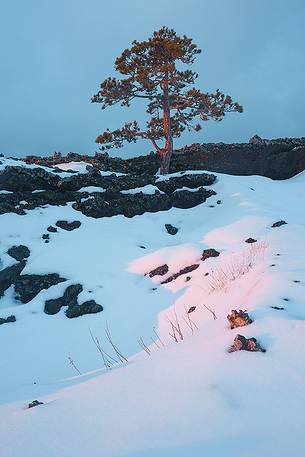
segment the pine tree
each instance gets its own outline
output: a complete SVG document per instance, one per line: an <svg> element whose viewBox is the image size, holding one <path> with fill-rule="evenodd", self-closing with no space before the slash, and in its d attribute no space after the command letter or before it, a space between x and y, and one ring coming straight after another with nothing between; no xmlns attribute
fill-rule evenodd
<svg viewBox="0 0 305 457"><path fill-rule="evenodd" d="M204 93L193 86L199 74L189 69L179 69L184 65L192 65L196 57L201 51L187 36L179 37L174 30L163 27L147 40L142 42L134 41L130 49L125 49L122 54L115 62L115 69L124 76L121 80L110 76L100 84L100 91L90 99L94 103L101 103L103 110L118 103L128 107L134 99L144 99L147 103L146 111L150 117L146 124L146 129L142 130L137 121L128 122L122 127L112 131L108 129L96 138L96 142L102 145L101 150L122 147L125 141L132 143L141 138L150 140L161 159L160 174L168 173L171 158L173 151L173 138L180 137L185 129L198 132L201 128L200 123L195 123L196 117L203 121L214 120L220 122L227 112L242 112L243 108L237 103L233 102L231 97L223 94L218 88L214 93ZM163 148L157 144L158 140L164 140Z"/></svg>

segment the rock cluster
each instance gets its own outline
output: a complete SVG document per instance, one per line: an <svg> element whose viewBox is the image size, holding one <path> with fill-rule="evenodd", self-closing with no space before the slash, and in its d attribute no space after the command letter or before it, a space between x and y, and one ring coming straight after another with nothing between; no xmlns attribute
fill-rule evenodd
<svg viewBox="0 0 305 457"><path fill-rule="evenodd" d="M175 151L171 162L170 173L185 170L207 170L222 173L242 175L260 175L269 177L273 179L286 179L297 174L305 169L305 138L281 138L273 140L261 139L257 134L247 143L235 143L231 144L219 143L209 143L205 144L195 143ZM60 156L54 157L39 157L29 156L25 160L29 163L47 166L52 166L57 163L76 161L85 161L102 170L139 175L143 174L152 176L157 172L160 165L160 160L157 154L152 154L125 160L117 157L112 158L106 153L96 153L94 157L74 153L70 153L65 157Z"/></svg>
<svg viewBox="0 0 305 457"><path fill-rule="evenodd" d="M78 303L78 295L82 292L83 288L81 284L75 284L67 287L62 297L55 299L46 300L44 309L45 313L53 315L58 313L62 307L66 306L68 307L65 313L68 318L73 318L88 314L98 313L102 311L103 307L95 302L94 300L90 300L85 302L80 305Z"/></svg>
<svg viewBox="0 0 305 457"><path fill-rule="evenodd" d="M16 321L16 317L13 315L11 315L6 318L0 318L0 325L7 323L17 322Z"/></svg>
<svg viewBox="0 0 305 457"><path fill-rule="evenodd" d="M69 202L73 202L73 208L88 216L97 218L119 215L130 217L148 212L154 212L167 210L173 207L184 208L190 208L202 203L209 197L216 193L212 190L207 190L204 186L208 186L214 183L216 179L215 175L205 173L188 175L162 180L150 175L131 175L117 176L113 174L109 176L102 176L99 170L91 167L89 173L79 174L74 174L70 177L61 178L53 173L39 168L30 169L16 166L8 166L0 172L0 190L13 192L9 194L0 194L0 214L12 212L23 216L27 210L46 205L65 205ZM145 194L139 190L132 193L123 193L123 191L141 188L149 184L154 185L156 189L155 194ZM100 191L90 193L81 189L92 186L100 188ZM193 192L187 189L198 189Z"/></svg>

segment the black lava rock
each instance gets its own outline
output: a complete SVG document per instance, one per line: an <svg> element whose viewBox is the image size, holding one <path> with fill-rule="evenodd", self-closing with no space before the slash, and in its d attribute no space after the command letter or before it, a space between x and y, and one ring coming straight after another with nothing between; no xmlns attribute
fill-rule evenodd
<svg viewBox="0 0 305 457"><path fill-rule="evenodd" d="M88 314L92 314L97 313L103 311L103 307L95 302L94 300L89 300L80 305L74 305L69 307L66 311L66 316L69 318L73 318Z"/></svg>
<svg viewBox="0 0 305 457"><path fill-rule="evenodd" d="M30 255L30 251L28 247L23 245L17 245L19 246L14 246L8 249L7 253L13 258L18 261L21 261L29 257Z"/></svg>
<svg viewBox="0 0 305 457"><path fill-rule="evenodd" d="M195 270L199 267L199 264L193 264L182 269L178 272L172 275L163 281L162 280L161 284L165 284L171 282L176 279L180 276L191 272Z"/></svg>
<svg viewBox="0 0 305 457"><path fill-rule="evenodd" d="M0 190L6 190L16 192L30 191L42 189L56 189L58 183L60 179L59 177L53 174L48 172L42 168L37 167L33 169L20 166L8 166L4 168L6 169L0 171Z"/></svg>
<svg viewBox="0 0 305 457"><path fill-rule="evenodd" d="M245 240L245 242L251 244L257 242L257 240L253 238L249 237L249 238Z"/></svg>
<svg viewBox="0 0 305 457"><path fill-rule="evenodd" d="M210 249L203 250L203 251L202 255L201 260L204 261L209 258L213 257L217 257L221 254L218 251L212 248Z"/></svg>
<svg viewBox="0 0 305 457"><path fill-rule="evenodd" d="M51 225L51 227L50 225L47 229L47 231L53 233L57 232L57 228Z"/></svg>
<svg viewBox="0 0 305 457"><path fill-rule="evenodd" d="M35 275L23 275L19 276L15 282L15 288L16 298L23 303L27 303L31 301L35 297L36 297L41 290L47 289L56 284L66 281L66 279L61 277L56 273L51 274L41 275Z"/></svg>
<svg viewBox="0 0 305 457"><path fill-rule="evenodd" d="M44 403L37 400L36 400L32 401L32 402L28 404L28 408L32 408L35 407L39 405L43 405Z"/></svg>
<svg viewBox="0 0 305 457"><path fill-rule="evenodd" d="M165 228L168 233L172 235L176 235L177 234L179 229L176 227L170 224L165 224Z"/></svg>
<svg viewBox="0 0 305 457"><path fill-rule="evenodd" d="M58 220L55 225L58 227L67 231L72 231L80 227L81 226L81 222L77 220L73 221L74 222L69 222L65 220Z"/></svg>
<svg viewBox="0 0 305 457"><path fill-rule="evenodd" d="M7 318L0 318L0 325L4 324L5 323L9 323L16 322L16 317L14 315L10 315L12 316L8 316Z"/></svg>
<svg viewBox="0 0 305 457"><path fill-rule="evenodd" d="M283 225L286 225L287 223L287 222L283 220L279 220L281 221L278 221L274 223L273 222L272 228L279 227Z"/></svg>
<svg viewBox="0 0 305 457"><path fill-rule="evenodd" d="M261 346L254 337L248 339L242 335L238 334L235 338L232 346L230 347L228 352L234 352L242 350L253 352L265 352L267 351L263 348Z"/></svg>
<svg viewBox="0 0 305 457"><path fill-rule="evenodd" d="M154 269L149 272L149 275L151 278L155 276L162 276L166 274L169 270L168 266L169 265L165 264Z"/></svg>
<svg viewBox="0 0 305 457"><path fill-rule="evenodd" d="M15 282L26 265L26 261L24 260L10 267L8 267L0 271L0 298L4 293L4 291L8 289L11 285L15 283Z"/></svg>

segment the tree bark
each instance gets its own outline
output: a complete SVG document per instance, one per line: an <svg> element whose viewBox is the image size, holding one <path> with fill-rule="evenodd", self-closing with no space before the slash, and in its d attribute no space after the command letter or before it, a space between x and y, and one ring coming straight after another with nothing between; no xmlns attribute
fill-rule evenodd
<svg viewBox="0 0 305 457"><path fill-rule="evenodd" d="M171 129L170 118L169 96L168 89L168 75L166 75L163 84L164 102L163 103L163 125L165 138L166 142L165 141L165 146L162 151L161 157L161 161L160 174L167 174L169 170L170 162L173 151L173 141Z"/></svg>

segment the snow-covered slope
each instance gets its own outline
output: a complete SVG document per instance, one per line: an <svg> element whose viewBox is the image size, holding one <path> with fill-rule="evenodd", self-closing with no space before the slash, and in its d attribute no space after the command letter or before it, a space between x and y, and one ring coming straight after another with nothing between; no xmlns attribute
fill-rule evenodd
<svg viewBox="0 0 305 457"><path fill-rule="evenodd" d="M303 457L305 452L305 385L305 263L305 173L285 181L275 181L257 176L239 177L220 175L212 188L218 193L202 205L187 210L174 208L165 212L149 213L129 219L122 216L98 219L88 218L68 205L63 207L49 206L29 211L24 217L11 213L0 216L0 247L1 269L15 262L5 253L13 245L27 245L32 255L22 274L57 273L69 280L41 292L30 302L22 305L16 301L11 286L0 301L0 318L15 314L17 321L0 327L0 440L2 457L119 457L203 457ZM45 299L60 297L68 284L82 283L81 301L93 299L105 307L102 313L67 319L63 309L56 315L47 315L43 312ZM227 352L237 333L250 337L255 337L267 352ZM41 236L58 219L79 220L82 224L76 231L51 233L49 243L44 243ZM248 326L231 330L225 317L233 309L247 310L254 322ZM200 266L164 285L160 283L182 269L195 264ZM165 263L169 269L165 275L150 277L147 273ZM203 249L217 249L219 256L201 261ZM167 222L180 229L175 236L168 234L164 227ZM107 329L123 357L121 361L107 338ZM27 404L35 398L43 404L28 410ZM106 364L98 349L98 344L106 353ZM278 227L271 226L281 219L288 223ZM256 239L256 243L245 243L249 237Z"/></svg>

